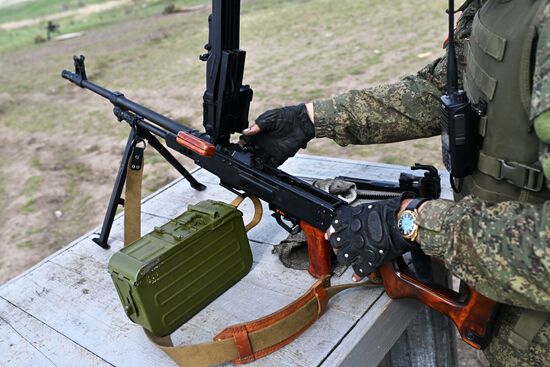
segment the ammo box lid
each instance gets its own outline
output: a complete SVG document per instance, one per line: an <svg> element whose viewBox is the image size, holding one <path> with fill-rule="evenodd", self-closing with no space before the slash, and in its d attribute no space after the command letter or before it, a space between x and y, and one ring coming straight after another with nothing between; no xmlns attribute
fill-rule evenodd
<svg viewBox="0 0 550 367"><path fill-rule="evenodd" d="M211 200L206 200L194 205L189 205L187 211L160 227L156 227L152 232L142 237L113 255L109 262L108 271L114 276L125 278L130 282L137 283L143 281L143 276L148 276L147 282L153 283L154 270L163 260L172 257L175 252L183 250L178 245L184 240L189 243L194 243L213 230L237 217L242 217L242 213L233 206L222 202Z"/></svg>

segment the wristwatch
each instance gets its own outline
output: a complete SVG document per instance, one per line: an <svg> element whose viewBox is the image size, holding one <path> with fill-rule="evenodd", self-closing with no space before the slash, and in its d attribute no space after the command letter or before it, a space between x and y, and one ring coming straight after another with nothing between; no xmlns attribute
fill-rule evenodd
<svg viewBox="0 0 550 367"><path fill-rule="evenodd" d="M417 208L423 203L429 199L425 198L415 198L408 204L404 211L400 212L398 216L398 221L397 226L399 231L403 238L409 241L413 242L416 240L418 233L418 226L417 219L418 213Z"/></svg>

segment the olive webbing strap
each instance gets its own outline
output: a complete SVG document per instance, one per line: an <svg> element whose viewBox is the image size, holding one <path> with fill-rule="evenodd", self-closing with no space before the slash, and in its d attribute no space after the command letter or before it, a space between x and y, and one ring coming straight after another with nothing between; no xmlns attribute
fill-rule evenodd
<svg viewBox="0 0 550 367"><path fill-rule="evenodd" d="M125 189L124 210L124 246L127 246L140 238L141 234L141 198L144 155L144 148L133 145L131 156L128 165Z"/></svg>
<svg viewBox="0 0 550 367"><path fill-rule="evenodd" d="M508 343L520 350L527 351L534 338L546 321L550 316L548 312L539 311L527 309L523 309L521 314L513 329L510 333L508 340Z"/></svg>
<svg viewBox="0 0 550 367"><path fill-rule="evenodd" d="M310 326L325 312L329 299L344 290L357 287L377 287L382 285L371 281L333 286L328 285L330 278L326 277L317 281L304 295L285 307L271 314L256 320L240 324L230 326L214 337L214 341L193 345L173 346L169 337L157 337L145 331L150 340L156 344L180 366L199 367L215 365L230 361L236 364L248 363L267 355L277 350L293 341Z"/></svg>

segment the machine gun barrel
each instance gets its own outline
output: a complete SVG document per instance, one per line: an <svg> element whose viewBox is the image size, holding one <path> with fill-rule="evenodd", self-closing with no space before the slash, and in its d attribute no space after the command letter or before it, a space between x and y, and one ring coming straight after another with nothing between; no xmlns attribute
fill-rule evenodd
<svg viewBox="0 0 550 367"><path fill-rule="evenodd" d="M196 133L196 131L150 109L132 101L126 98L122 93L110 91L86 79L84 79L79 75L68 70L62 70L62 77L79 86L82 88L87 89L109 100L114 105L124 110L128 110L133 112L156 124L170 132L176 134L181 131L189 133ZM206 134L202 134L200 138L205 139Z"/></svg>

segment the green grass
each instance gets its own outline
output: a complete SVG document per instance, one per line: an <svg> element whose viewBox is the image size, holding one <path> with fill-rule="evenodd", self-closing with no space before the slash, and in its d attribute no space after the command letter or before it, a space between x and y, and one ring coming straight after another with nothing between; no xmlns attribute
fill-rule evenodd
<svg viewBox="0 0 550 367"><path fill-rule="evenodd" d="M19 211L20 211L21 214L31 214L34 210L34 200L31 198L29 198L29 199L25 201L25 203L21 206Z"/></svg>
<svg viewBox="0 0 550 367"><path fill-rule="evenodd" d="M33 176L27 181L26 186L24 191L24 195L32 195L36 193L39 189L41 183L43 182L44 178L41 176Z"/></svg>
<svg viewBox="0 0 550 367"><path fill-rule="evenodd" d="M34 248L34 243L30 240L25 240L16 244L16 247L21 248L25 248L30 249Z"/></svg>
<svg viewBox="0 0 550 367"><path fill-rule="evenodd" d="M35 200L34 196L40 191L40 186L44 179L42 176L33 176L28 179L25 185L22 196L28 197L24 204L19 208L20 214L29 214L34 212L34 208Z"/></svg>
<svg viewBox="0 0 550 367"><path fill-rule="evenodd" d="M31 160L30 164L32 168L39 169L43 168L42 167L42 163L40 159L36 157L33 157Z"/></svg>
<svg viewBox="0 0 550 367"><path fill-rule="evenodd" d="M8 6L2 6L0 2L0 24L8 22L18 21L28 19L50 15L64 11L76 9L89 4L106 2L108 0L32 0Z"/></svg>
<svg viewBox="0 0 550 367"><path fill-rule="evenodd" d="M179 7L191 6L208 2L205 0L134 0L121 6L105 11L90 14L84 17L78 15L55 19L54 23L58 24L60 33L65 34L76 32L87 32L105 26L130 19L142 18L161 13L167 5L174 4ZM39 24L5 31L0 30L0 55L4 52L18 50L25 47L32 47L36 36L46 37L45 21ZM25 19L31 19L37 16L55 14L61 10L61 3L67 3L67 1L59 0L36 0L9 11L0 11L0 23L8 22ZM107 2L109 0L79 0L87 4ZM79 8L69 4L69 9Z"/></svg>
<svg viewBox="0 0 550 367"><path fill-rule="evenodd" d="M392 164L404 164L404 160L403 157L399 156L391 155L387 155L389 156L383 156L381 160L382 160L383 163Z"/></svg>

